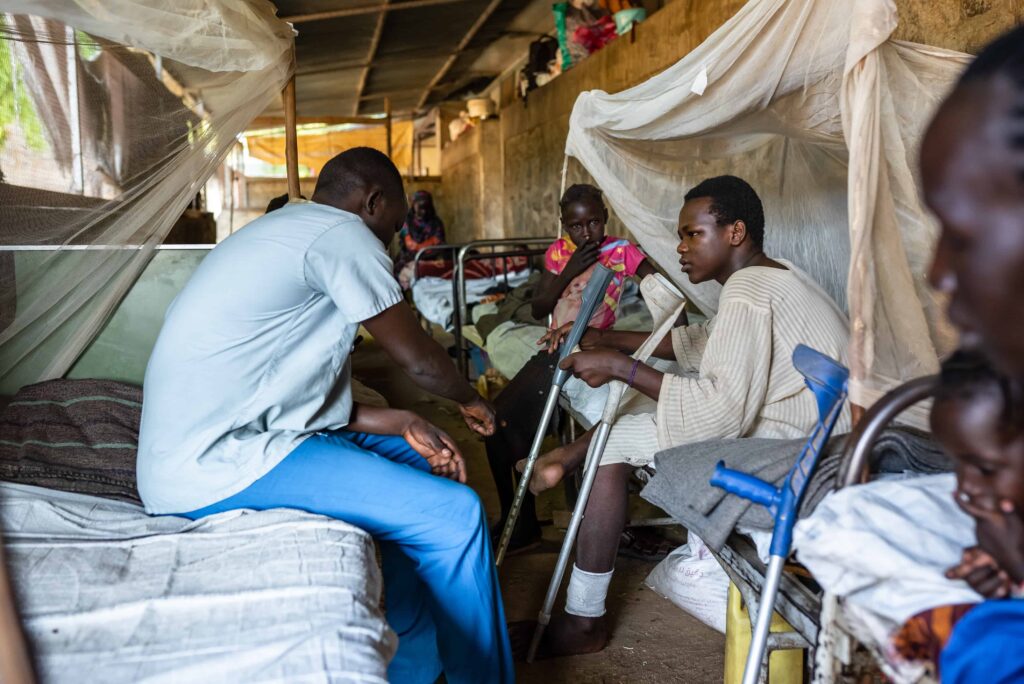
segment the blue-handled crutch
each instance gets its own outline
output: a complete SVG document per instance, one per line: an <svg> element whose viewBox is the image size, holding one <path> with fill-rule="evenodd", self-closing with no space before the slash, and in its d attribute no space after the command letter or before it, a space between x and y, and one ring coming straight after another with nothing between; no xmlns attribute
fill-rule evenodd
<svg viewBox="0 0 1024 684"><path fill-rule="evenodd" d="M556 367L548 395L521 478L496 551L496 565L501 566L527 491L535 463L538 458L552 416L556 407L563 385L570 376L569 372ZM611 270L601 264L597 264L594 269L583 293L579 312L569 333L562 345L558 359L559 363L569 355L582 338L597 307L604 298L613 274Z"/></svg>
<svg viewBox="0 0 1024 684"><path fill-rule="evenodd" d="M847 393L848 370L830 358L804 345L798 345L793 354L793 366L804 376L806 384L816 398L819 416L818 422L797 460L780 488L751 475L725 467L723 461L717 464L710 483L731 493L768 508L775 520L770 551L770 558L761 595L756 624L752 637L744 672L743 684L756 684L762 667L775 601L784 564L790 553L793 529L798 515L799 507L812 472L841 412Z"/></svg>

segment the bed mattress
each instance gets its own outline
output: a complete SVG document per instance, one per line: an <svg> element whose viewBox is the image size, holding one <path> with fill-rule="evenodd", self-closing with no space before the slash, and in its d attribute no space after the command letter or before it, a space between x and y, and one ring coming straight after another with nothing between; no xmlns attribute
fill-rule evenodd
<svg viewBox="0 0 1024 684"><path fill-rule="evenodd" d="M424 277L416 280L412 287L413 299L417 309L427 320L440 326L447 331L452 331L452 318L454 309L451 279L432 277ZM509 288L514 288L526 282L530 274L529 270L510 272L506 279L504 275L493 277L466 279L466 306L477 303L487 296L487 292L507 283Z"/></svg>
<svg viewBox="0 0 1024 684"><path fill-rule="evenodd" d="M398 642L380 610L381 580L370 536L358 528L326 517L285 510L227 512L196 521L170 516L149 517L136 505L23 485L0 483L0 515L11 577L27 635L42 682L386 682L386 668Z"/></svg>

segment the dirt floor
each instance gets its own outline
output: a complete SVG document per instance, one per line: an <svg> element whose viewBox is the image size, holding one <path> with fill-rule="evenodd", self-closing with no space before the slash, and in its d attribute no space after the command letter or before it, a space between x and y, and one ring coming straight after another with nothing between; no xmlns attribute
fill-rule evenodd
<svg viewBox="0 0 1024 684"><path fill-rule="evenodd" d="M644 586L644 580L655 564L622 558L618 560L607 607L615 630L608 648L597 654L517 665L518 682L572 683L659 682L710 683L723 681L724 636L694 619ZM487 465L482 440L465 427L454 404L433 398L416 388L369 338L354 354L354 376L385 396L393 407L413 410L449 432L461 446L467 461L470 485L478 492L492 521L499 516L497 499ZM511 621L537 618L564 533L553 525L545 527L545 543L533 550L507 559L500 573L507 617ZM554 511L567 509L561 488L544 495L539 502L539 516L548 519ZM560 597L555 609L560 610L565 598ZM438 335L440 342L450 344L450 340Z"/></svg>

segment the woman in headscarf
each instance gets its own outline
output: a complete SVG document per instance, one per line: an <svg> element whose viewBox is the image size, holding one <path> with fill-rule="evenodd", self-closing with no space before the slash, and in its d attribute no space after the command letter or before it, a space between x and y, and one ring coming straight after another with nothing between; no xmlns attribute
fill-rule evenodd
<svg viewBox="0 0 1024 684"><path fill-rule="evenodd" d="M403 289L408 289L412 279L413 261L417 252L427 247L445 243L444 225L435 210L431 193L424 190L414 192L405 224L399 233L399 253L395 260L395 272Z"/></svg>

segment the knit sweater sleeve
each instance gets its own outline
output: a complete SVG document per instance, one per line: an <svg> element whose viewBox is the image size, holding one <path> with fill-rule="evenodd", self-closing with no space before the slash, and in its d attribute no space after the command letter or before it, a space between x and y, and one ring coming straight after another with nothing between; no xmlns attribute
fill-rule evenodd
<svg viewBox="0 0 1024 684"><path fill-rule="evenodd" d="M735 438L747 434L754 424L765 402L772 356L772 314L770 308L757 306L743 299L731 299L722 303L715 319L712 333L707 336L698 376L665 375L658 403L658 418L659 442L663 448L680 444L715 438Z"/></svg>

